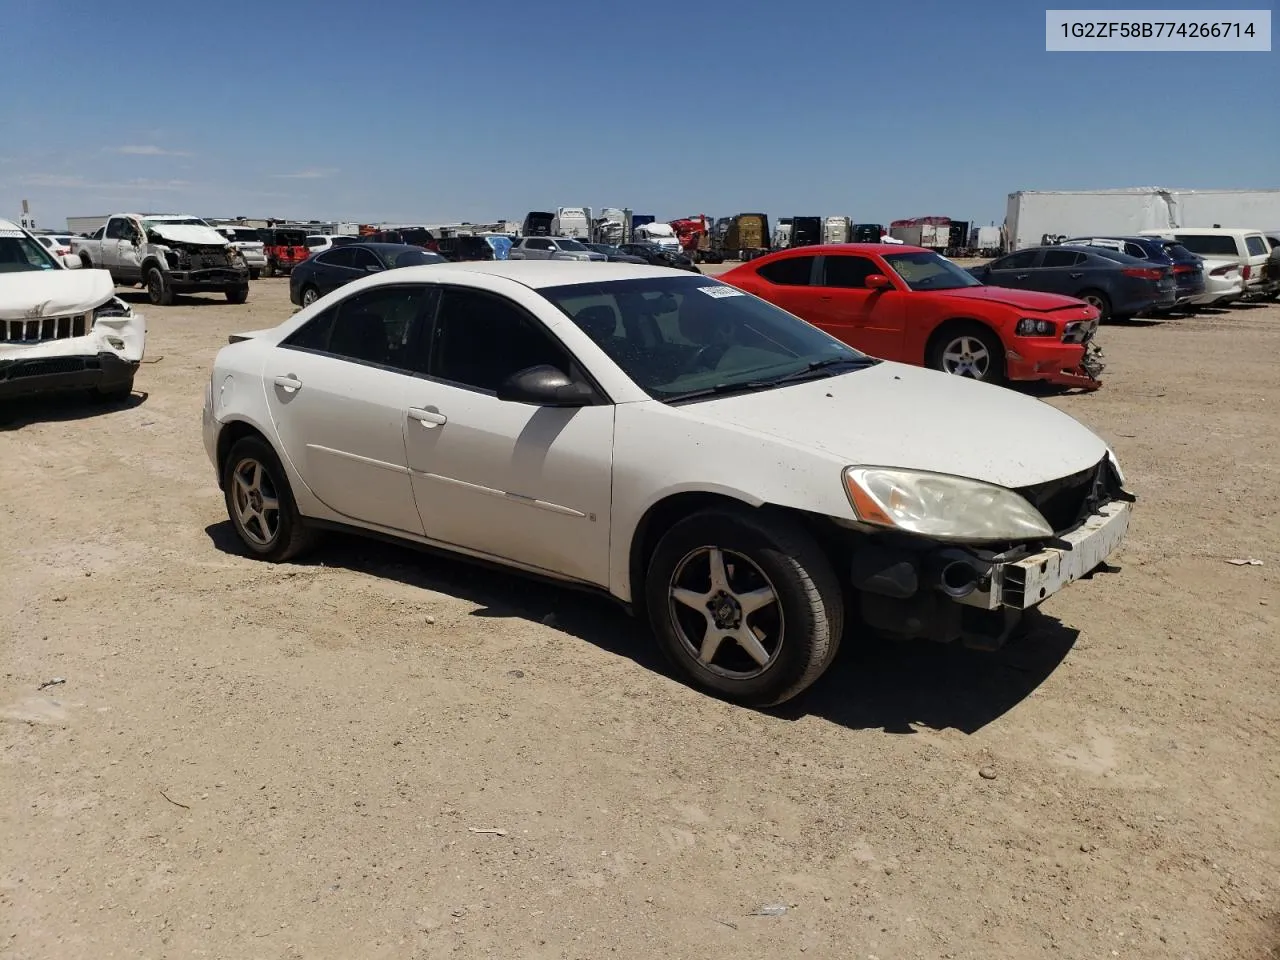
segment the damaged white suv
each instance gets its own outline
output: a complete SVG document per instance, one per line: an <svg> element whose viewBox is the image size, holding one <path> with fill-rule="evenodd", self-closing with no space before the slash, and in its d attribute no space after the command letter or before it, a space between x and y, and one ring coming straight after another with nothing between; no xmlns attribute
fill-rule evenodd
<svg viewBox="0 0 1280 960"><path fill-rule="evenodd" d="M111 275L105 270L81 269L78 257L56 258L31 235L12 222L0 218L0 400L22 395L87 389L108 400L128 396L145 350L145 320L115 295Z"/></svg>

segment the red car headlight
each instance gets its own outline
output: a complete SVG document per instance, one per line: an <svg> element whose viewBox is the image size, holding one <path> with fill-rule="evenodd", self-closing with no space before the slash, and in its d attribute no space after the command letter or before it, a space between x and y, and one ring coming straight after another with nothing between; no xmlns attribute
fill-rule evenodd
<svg viewBox="0 0 1280 960"><path fill-rule="evenodd" d="M1053 321L1034 318L1020 318L1017 323L1015 329L1015 334L1019 336L1038 337L1056 335L1056 326Z"/></svg>

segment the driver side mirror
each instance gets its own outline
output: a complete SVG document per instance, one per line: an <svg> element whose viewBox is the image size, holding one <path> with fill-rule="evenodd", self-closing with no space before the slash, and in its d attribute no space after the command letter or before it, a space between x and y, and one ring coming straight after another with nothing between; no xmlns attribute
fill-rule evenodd
<svg viewBox="0 0 1280 960"><path fill-rule="evenodd" d="M871 274L866 277L864 281L866 287L873 290L880 290L889 289L893 286L890 280L886 275L880 274Z"/></svg>
<svg viewBox="0 0 1280 960"><path fill-rule="evenodd" d="M83 263L77 255L71 254L67 254L59 258L63 266L68 269L79 269L83 267Z"/></svg>
<svg viewBox="0 0 1280 960"><path fill-rule="evenodd" d="M383 268L379 265L375 264L370 264L365 267L367 272L380 272Z"/></svg>
<svg viewBox="0 0 1280 960"><path fill-rule="evenodd" d="M544 364L527 368L512 375L498 387L497 396L498 400L548 407L581 407L591 404L594 398L593 390L585 383L573 380L561 370L551 365Z"/></svg>

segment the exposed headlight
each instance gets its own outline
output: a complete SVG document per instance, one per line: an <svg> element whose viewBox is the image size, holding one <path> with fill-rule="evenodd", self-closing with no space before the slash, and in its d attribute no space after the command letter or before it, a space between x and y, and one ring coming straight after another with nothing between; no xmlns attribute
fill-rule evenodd
<svg viewBox="0 0 1280 960"><path fill-rule="evenodd" d="M1020 318L1017 323L1015 329L1015 334L1019 336L1053 336L1056 332L1056 327L1053 321L1033 318Z"/></svg>
<svg viewBox="0 0 1280 960"><path fill-rule="evenodd" d="M96 308L93 313L93 318L95 322L100 319L114 317L130 317L132 312L130 305L117 297L112 297L109 301Z"/></svg>
<svg viewBox="0 0 1280 960"><path fill-rule="evenodd" d="M1114 451L1108 446L1106 452L1112 466L1115 471L1119 483L1123 486L1125 482L1124 474L1119 463L1118 458Z"/></svg>
<svg viewBox="0 0 1280 960"><path fill-rule="evenodd" d="M1013 541L1051 537L1054 531L1042 515L1024 498L1012 490L975 480L935 473L879 467L849 467L844 472L845 486L855 513L861 522L935 539L962 541Z"/></svg>

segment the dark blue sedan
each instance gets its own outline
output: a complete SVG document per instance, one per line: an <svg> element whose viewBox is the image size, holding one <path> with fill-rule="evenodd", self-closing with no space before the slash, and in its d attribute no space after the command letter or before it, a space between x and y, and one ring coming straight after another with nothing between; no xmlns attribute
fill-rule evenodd
<svg viewBox="0 0 1280 960"><path fill-rule="evenodd" d="M1085 301L1098 310L1100 321L1131 318L1137 315L1165 312L1177 305L1178 298L1172 265L1156 263L1103 247L1051 245L1018 250L983 266L970 268L969 272L985 285L1061 294Z"/></svg>
<svg viewBox="0 0 1280 960"><path fill-rule="evenodd" d="M1205 293L1205 282L1202 258L1193 253L1177 241L1151 236L1099 236L1067 239L1063 244L1114 250L1138 259L1170 265L1173 270L1179 306Z"/></svg>
<svg viewBox="0 0 1280 960"><path fill-rule="evenodd" d="M415 245L387 243L355 243L329 249L313 256L294 267L290 273L290 299L294 304L305 307L337 288L356 279L387 270L410 266L449 262L443 257Z"/></svg>

